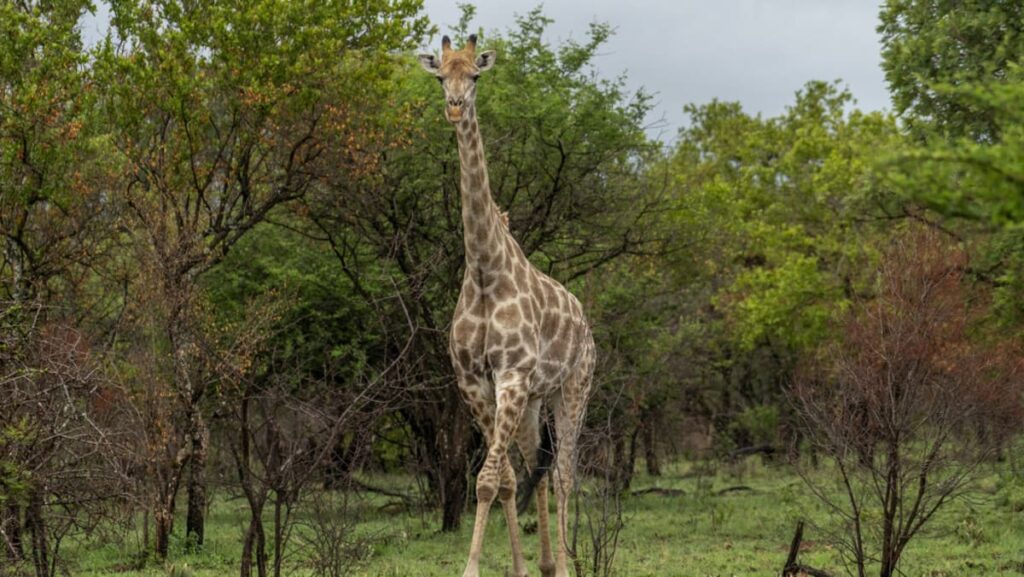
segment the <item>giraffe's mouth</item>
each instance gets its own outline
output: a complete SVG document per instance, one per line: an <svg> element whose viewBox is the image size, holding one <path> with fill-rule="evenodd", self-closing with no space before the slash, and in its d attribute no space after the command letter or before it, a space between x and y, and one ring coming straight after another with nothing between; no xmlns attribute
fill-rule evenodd
<svg viewBox="0 0 1024 577"><path fill-rule="evenodd" d="M447 106L446 109L446 115L449 121L453 122L457 122L461 120L463 115L462 107L458 106Z"/></svg>

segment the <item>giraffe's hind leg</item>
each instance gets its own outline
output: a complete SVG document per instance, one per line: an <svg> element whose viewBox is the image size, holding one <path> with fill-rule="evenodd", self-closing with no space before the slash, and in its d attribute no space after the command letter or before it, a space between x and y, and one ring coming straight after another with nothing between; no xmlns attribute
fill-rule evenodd
<svg viewBox="0 0 1024 577"><path fill-rule="evenodd" d="M545 426L541 417L542 399L538 398L529 402L517 435L517 443L528 469L527 476L535 475L535 470L538 465L538 451L540 447L541 435L540 427ZM540 553L539 566L542 577L554 577L555 565L552 551L549 527L548 488L548 476L545 472L540 478L535 486L537 513L537 523L540 545Z"/></svg>
<svg viewBox="0 0 1024 577"><path fill-rule="evenodd" d="M553 407L554 411L557 443L556 459L552 474L557 502L557 528L558 538L555 577L569 577L568 560L575 555L569 550L568 511L569 498L574 487L577 455L577 444L585 414L585 407L590 385L591 374L589 369L581 369L569 377L563 386L560 397L556 397Z"/></svg>

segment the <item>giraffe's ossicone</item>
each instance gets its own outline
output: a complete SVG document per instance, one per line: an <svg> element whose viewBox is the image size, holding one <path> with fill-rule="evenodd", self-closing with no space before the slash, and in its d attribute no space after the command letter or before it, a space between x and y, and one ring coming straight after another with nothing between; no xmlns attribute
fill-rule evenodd
<svg viewBox="0 0 1024 577"><path fill-rule="evenodd" d="M583 421L595 362L595 346L579 300L564 287L532 266L509 231L507 216L496 205L491 194L483 146L475 110L477 79L495 64L495 52L476 53L476 37L471 35L462 50L453 50L447 36L443 38L441 60L433 55L420 55L421 65L440 80L445 96L445 117L456 129L461 169L460 183L465 254L465 273L451 328L449 348L460 390L488 444L487 457L477 479L477 508L473 536L464 577L477 577L489 509L496 497L501 502L509 531L515 577L527 576L519 538L516 505L516 477L507 454L514 440L529 467L536 467L542 414L548 407L554 416L558 452L551 472L557 503L557 556L553 558L548 525L548 481L543 476L537 487L538 527L541 548L540 567L543 576L568 577L567 508L574 481L576 444Z"/></svg>

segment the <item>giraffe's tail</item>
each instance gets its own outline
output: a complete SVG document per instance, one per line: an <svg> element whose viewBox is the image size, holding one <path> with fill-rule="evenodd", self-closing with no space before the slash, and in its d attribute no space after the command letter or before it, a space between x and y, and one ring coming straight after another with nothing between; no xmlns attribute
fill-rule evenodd
<svg viewBox="0 0 1024 577"><path fill-rule="evenodd" d="M554 457L554 446L553 427L545 420L541 427L541 443L537 450L537 464L526 478L517 486L517 510L519 515L523 515L528 508L537 486L543 478L550 470Z"/></svg>

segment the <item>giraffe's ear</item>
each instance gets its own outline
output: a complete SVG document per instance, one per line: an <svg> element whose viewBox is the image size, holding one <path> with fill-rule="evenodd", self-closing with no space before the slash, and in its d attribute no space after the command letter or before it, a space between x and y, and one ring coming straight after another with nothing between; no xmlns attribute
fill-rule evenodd
<svg viewBox="0 0 1024 577"><path fill-rule="evenodd" d="M436 75L439 70L439 65L438 60L434 54L420 54L418 59L424 69L428 72Z"/></svg>
<svg viewBox="0 0 1024 577"><path fill-rule="evenodd" d="M482 72L488 70L493 67L497 53L493 50L489 50L477 55L475 63L478 69Z"/></svg>

